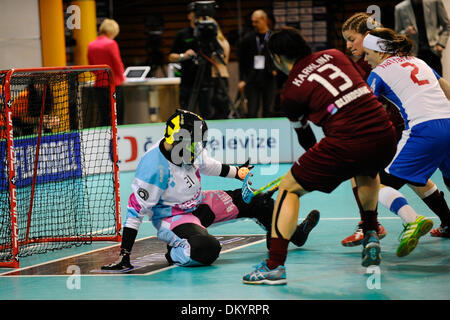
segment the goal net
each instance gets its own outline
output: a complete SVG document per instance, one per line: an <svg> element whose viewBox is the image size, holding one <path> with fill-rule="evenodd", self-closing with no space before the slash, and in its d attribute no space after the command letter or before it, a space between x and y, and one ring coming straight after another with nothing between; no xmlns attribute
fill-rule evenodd
<svg viewBox="0 0 450 320"><path fill-rule="evenodd" d="M106 241L120 241L120 206L118 172L116 114L114 88L111 70L106 66L79 66L60 68L16 69L0 71L0 267L19 267L19 257L90 243L97 240Z"/></svg>

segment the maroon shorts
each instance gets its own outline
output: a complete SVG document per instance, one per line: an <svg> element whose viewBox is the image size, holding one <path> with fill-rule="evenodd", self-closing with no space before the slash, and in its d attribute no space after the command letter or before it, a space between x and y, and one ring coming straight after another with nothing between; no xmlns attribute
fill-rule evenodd
<svg viewBox="0 0 450 320"><path fill-rule="evenodd" d="M291 172L299 184L307 191L319 191L327 193L331 192L343 182L355 176L368 176L375 177L379 171L385 168L391 161L395 154L397 142L395 130L392 126L390 129L374 135L349 139L343 139L328 137L324 138L300 157L291 168Z"/></svg>

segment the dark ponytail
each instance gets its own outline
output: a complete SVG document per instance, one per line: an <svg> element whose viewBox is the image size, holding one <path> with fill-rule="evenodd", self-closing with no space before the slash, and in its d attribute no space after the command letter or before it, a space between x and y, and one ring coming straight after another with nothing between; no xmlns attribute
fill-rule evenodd
<svg viewBox="0 0 450 320"><path fill-rule="evenodd" d="M298 60L312 53L311 48L301 35L300 31L294 28L290 27L283 27L282 29L273 33L269 39L268 44L268 49L272 54L283 55L291 60Z"/></svg>
<svg viewBox="0 0 450 320"><path fill-rule="evenodd" d="M403 35L396 34L392 29L386 28L376 28L372 30L371 29L370 34L386 40L387 41L380 41L383 47L389 52L396 55L401 56L408 56L412 54L412 50L414 45L413 41L408 38L407 36Z"/></svg>

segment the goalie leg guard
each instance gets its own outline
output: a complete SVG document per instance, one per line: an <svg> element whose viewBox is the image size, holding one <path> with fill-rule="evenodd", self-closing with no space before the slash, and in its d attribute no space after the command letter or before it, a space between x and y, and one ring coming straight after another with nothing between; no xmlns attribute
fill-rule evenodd
<svg viewBox="0 0 450 320"><path fill-rule="evenodd" d="M203 201L193 213L194 216L198 218L204 227L209 227L211 224L221 222L228 221L240 218L252 218L256 219L258 224L262 226L266 231L271 229L272 216L274 205L274 201L271 197L273 193L261 193L255 196L249 204L244 202L242 196L241 189L234 189L236 190L220 191L207 191L203 192Z"/></svg>
<svg viewBox="0 0 450 320"><path fill-rule="evenodd" d="M171 231L182 240L177 243L177 246L169 247L169 251L166 257L170 263L173 263L178 265L187 267L189 266L210 265L217 259L221 250L220 242L214 237L208 233L206 229L197 224L191 223L186 223L177 226Z"/></svg>
<svg viewBox="0 0 450 320"><path fill-rule="evenodd" d="M210 190L202 192L202 202L199 206L192 214L198 217L204 227L209 227L211 224L221 222L232 220L237 218L239 210L235 203L233 198L226 192L221 190Z"/></svg>
<svg viewBox="0 0 450 320"><path fill-rule="evenodd" d="M297 228L292 236L291 235L290 241L294 244L299 247L303 246L307 240L309 234L312 230L318 223L320 218L320 212L317 210L312 210L307 216L301 224L297 226Z"/></svg>
<svg viewBox="0 0 450 320"><path fill-rule="evenodd" d="M270 232L271 228L272 221L272 217L274 206L274 199L272 199L272 193L261 193L253 197L250 203L248 204L244 202L242 196L241 189L238 189L230 191L225 191L230 195L233 200L233 202L237 207L239 211L237 218L251 218L256 219L257 223L265 229L265 231Z"/></svg>

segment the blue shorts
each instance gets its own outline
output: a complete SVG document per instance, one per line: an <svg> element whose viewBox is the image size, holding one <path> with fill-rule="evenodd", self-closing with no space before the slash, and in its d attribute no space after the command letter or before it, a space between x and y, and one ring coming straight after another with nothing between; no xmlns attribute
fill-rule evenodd
<svg viewBox="0 0 450 320"><path fill-rule="evenodd" d="M417 125L408 130L403 131L402 137L399 142L397 148L397 152L392 161L385 169L387 173L417 185L425 185L434 172L439 168L445 178L450 178L450 119L438 119L424 122Z"/></svg>

